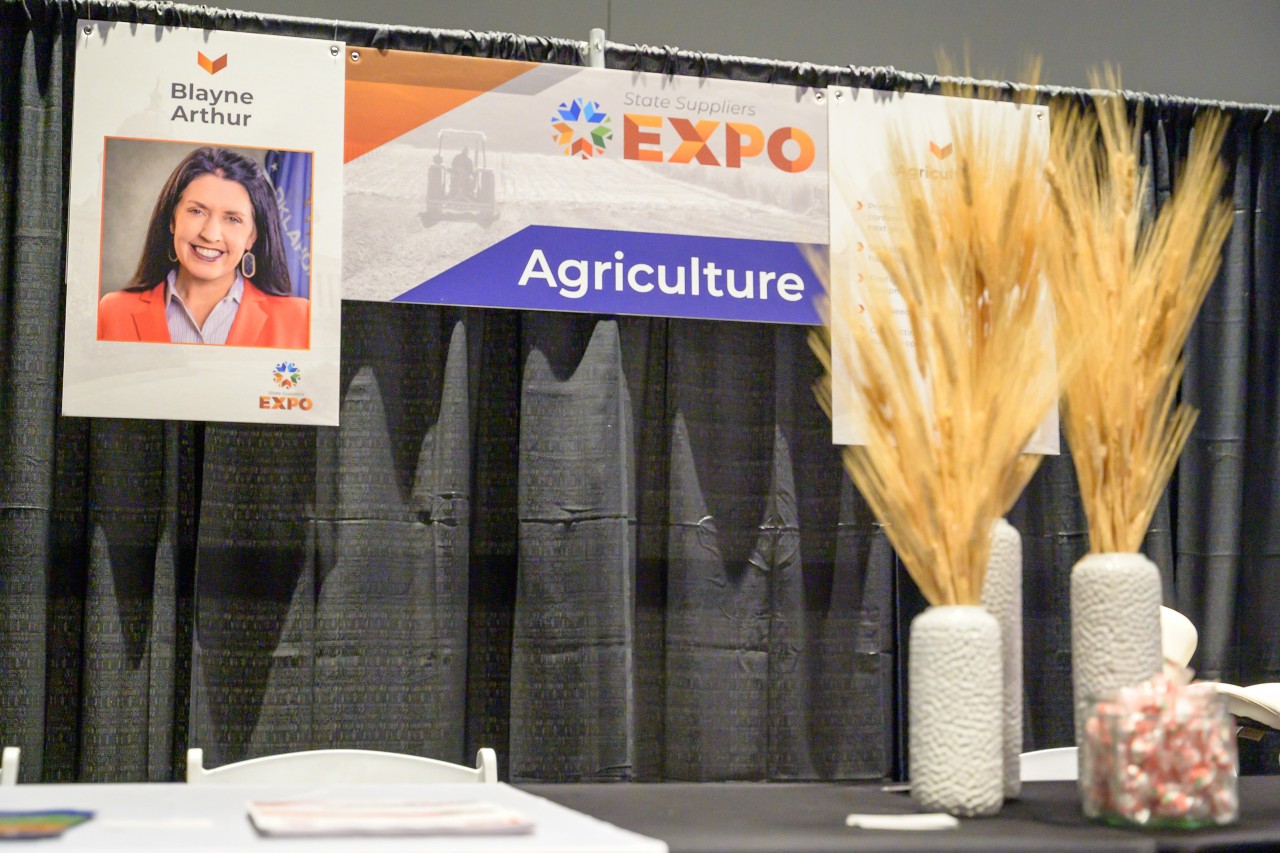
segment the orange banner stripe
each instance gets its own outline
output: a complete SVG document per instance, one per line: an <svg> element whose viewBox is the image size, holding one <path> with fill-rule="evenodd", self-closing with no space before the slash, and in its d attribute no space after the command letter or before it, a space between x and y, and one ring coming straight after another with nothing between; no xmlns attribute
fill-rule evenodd
<svg viewBox="0 0 1280 853"><path fill-rule="evenodd" d="M344 162L348 162L495 88L536 67L534 63L398 51L360 50L360 61L352 61L348 54L345 90L345 139Z"/></svg>

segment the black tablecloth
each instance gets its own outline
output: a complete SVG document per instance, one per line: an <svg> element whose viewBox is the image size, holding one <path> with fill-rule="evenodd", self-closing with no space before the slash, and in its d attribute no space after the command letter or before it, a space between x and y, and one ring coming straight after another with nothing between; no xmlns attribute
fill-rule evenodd
<svg viewBox="0 0 1280 853"><path fill-rule="evenodd" d="M957 830L898 832L846 828L844 818L849 813L910 813L918 810L906 794L884 792L879 785L710 783L623 784L521 784L522 789L609 822L667 842L672 853L757 853L821 853L825 851L1076 851L1221 851L1280 850L1280 776L1240 778L1241 819L1233 826L1192 831L1153 831L1121 829L1091 823L1082 816L1074 782L1027 783L1019 800L1008 802L997 817L963 820Z"/></svg>

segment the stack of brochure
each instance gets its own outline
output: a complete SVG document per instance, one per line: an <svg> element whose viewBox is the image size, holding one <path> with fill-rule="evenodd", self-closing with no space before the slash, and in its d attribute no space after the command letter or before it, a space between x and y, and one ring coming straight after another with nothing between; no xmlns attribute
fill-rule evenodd
<svg viewBox="0 0 1280 853"><path fill-rule="evenodd" d="M526 834L533 831L534 825L525 815L502 806L482 801L425 802L420 801L255 801L248 804L249 814L256 829L264 835L275 836L365 835L378 836L403 835L495 835Z"/></svg>

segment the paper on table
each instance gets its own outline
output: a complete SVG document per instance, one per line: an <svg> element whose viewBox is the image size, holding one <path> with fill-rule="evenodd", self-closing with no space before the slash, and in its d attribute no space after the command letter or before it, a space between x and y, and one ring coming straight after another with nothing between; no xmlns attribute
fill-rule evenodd
<svg viewBox="0 0 1280 853"><path fill-rule="evenodd" d="M433 802L411 801L392 802L378 801L255 801L248 804L249 815L258 831L266 835L434 835L523 834L532 832L535 824L523 814L493 803L478 801Z"/></svg>
<svg viewBox="0 0 1280 853"><path fill-rule="evenodd" d="M925 813L921 814L849 814L846 818L846 826L867 829L921 831L951 829L959 827L958 819L950 815L942 813Z"/></svg>

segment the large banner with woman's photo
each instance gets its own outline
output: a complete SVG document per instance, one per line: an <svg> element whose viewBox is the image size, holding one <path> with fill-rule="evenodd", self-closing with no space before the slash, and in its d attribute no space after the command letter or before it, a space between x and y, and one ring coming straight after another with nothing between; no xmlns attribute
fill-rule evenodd
<svg viewBox="0 0 1280 853"><path fill-rule="evenodd" d="M411 52L352 50L347 57L345 208L343 295L348 299L807 324L819 322L816 301L823 289L804 257L804 247L828 242L826 92L790 86Z"/></svg>
<svg viewBox="0 0 1280 853"><path fill-rule="evenodd" d="M339 401L342 199L343 44L333 42L81 20L78 33L68 225L67 292L63 414L108 417L337 424Z"/></svg>

